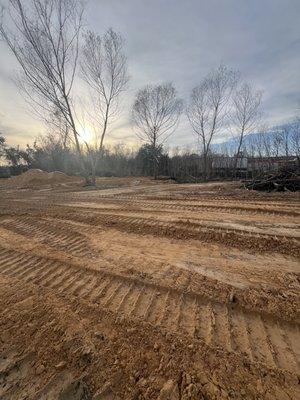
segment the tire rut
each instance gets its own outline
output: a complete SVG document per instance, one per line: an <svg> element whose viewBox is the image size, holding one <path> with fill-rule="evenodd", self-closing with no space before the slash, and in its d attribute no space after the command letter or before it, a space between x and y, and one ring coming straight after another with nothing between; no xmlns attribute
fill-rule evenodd
<svg viewBox="0 0 300 400"><path fill-rule="evenodd" d="M162 220L154 220L150 218L143 218L135 216L129 216L110 214L104 214L96 213L83 216L70 213L65 219L78 221L96 226L104 226L138 234L150 234L160 236L174 237L180 239L193 239L207 242L224 244L233 247L257 251L262 253L273 252L300 257L300 241L296 238L270 234L254 232L226 227L215 227L199 222L193 222L188 219L169 222Z"/></svg>
<svg viewBox="0 0 300 400"><path fill-rule="evenodd" d="M24 236L33 238L35 240L47 244L47 245L56 249L66 251L72 255L78 257L90 257L95 253L90 247L87 238L83 235L72 229L63 225L62 221L51 222L51 225L49 222L41 220L36 220L29 218L18 218L18 220L12 219L1 221L0 226L8 230Z"/></svg>
<svg viewBox="0 0 300 400"><path fill-rule="evenodd" d="M117 197L104 199L109 203L118 204L123 203L128 206L137 205L141 207L157 210L167 209L176 211L181 210L193 211L197 212L206 211L220 213L255 214L289 216L300 216L300 211L295 210L295 206L291 207L286 206L286 210L282 210L282 204L278 205L274 204L266 206L266 205L258 203L250 204L250 206L240 205L238 201L234 202L226 202L229 204L219 205L220 200L215 204L211 201L208 202L196 201L200 204L190 204L191 202L184 200L180 202L180 198L175 201L177 202L172 201L152 200L149 199L145 200L139 198L123 197L118 198Z"/></svg>
<svg viewBox="0 0 300 400"><path fill-rule="evenodd" d="M86 270L39 257L27 255L10 250L0 249L0 272L5 275L46 287L61 295L83 298L87 301L97 303L102 307L126 318L131 318L143 320L170 332L179 332L202 339L207 345L220 348L229 352L233 351L244 355L251 361L261 362L272 368L279 368L295 373L299 373L299 327L295 324L282 321L276 321L257 312L250 312L232 307L226 304L209 301L191 294L168 289L129 278L115 275L107 272Z"/></svg>

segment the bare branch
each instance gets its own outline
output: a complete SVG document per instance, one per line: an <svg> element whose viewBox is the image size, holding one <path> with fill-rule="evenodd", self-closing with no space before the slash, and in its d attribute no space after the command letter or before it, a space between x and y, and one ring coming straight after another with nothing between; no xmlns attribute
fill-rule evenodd
<svg viewBox="0 0 300 400"><path fill-rule="evenodd" d="M261 103L262 93L261 91L254 92L252 88L248 84L244 83L236 91L233 97L233 108L231 116L231 120L236 131L238 135L238 143L237 150L235 156L234 169L236 173L237 165L243 143L244 137L249 133L256 127L261 115L259 108Z"/></svg>
<svg viewBox="0 0 300 400"><path fill-rule="evenodd" d="M173 132L178 123L180 115L182 111L182 100L178 99L176 90L171 83L154 86L149 85L139 91L136 96L132 111L132 117L133 123L137 130L137 136L151 145L153 149L153 154L156 154L157 150ZM154 169L156 175L157 168Z"/></svg>
<svg viewBox="0 0 300 400"><path fill-rule="evenodd" d="M229 108L229 101L238 79L238 73L229 69L225 65L220 65L217 70L214 70L205 77L199 86L195 87L192 91L189 104L187 108L187 115L193 130L201 141L204 161L204 178L207 179L207 160L212 140L224 125L225 119L227 117Z"/></svg>
<svg viewBox="0 0 300 400"><path fill-rule="evenodd" d="M81 66L82 74L84 79L92 90L92 96L94 101L96 114L101 133L100 140L99 149L102 150L105 136L109 122L117 115L119 103L118 102L120 94L125 90L129 79L127 72L127 60L124 53L124 41L121 35L110 29L101 37L90 31L85 34L85 41L83 51Z"/></svg>
<svg viewBox="0 0 300 400"><path fill-rule="evenodd" d="M58 111L61 118L65 118L65 124L71 129L78 153L81 153L73 112L71 93L77 68L79 37L82 25L83 9L81 2L77 0L8 0L10 7L10 22L5 24L3 17L0 24L0 36L7 44L19 63L22 72L18 81L18 85L25 94L28 101L39 115L43 115L45 120L49 120L48 115ZM12 26L13 32L7 27Z"/></svg>

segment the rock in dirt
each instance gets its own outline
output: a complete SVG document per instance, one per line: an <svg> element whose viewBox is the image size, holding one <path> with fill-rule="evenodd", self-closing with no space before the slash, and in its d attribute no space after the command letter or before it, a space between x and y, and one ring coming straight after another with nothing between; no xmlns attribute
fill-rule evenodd
<svg viewBox="0 0 300 400"><path fill-rule="evenodd" d="M91 400L92 398L89 390L86 384L81 380L77 380L77 381L72 382L64 391L59 394L58 400Z"/></svg>
<svg viewBox="0 0 300 400"><path fill-rule="evenodd" d="M159 396L157 400L179 400L179 393L178 384L173 380L168 380L164 385L161 390Z"/></svg>
<svg viewBox="0 0 300 400"><path fill-rule="evenodd" d="M64 361L62 361L57 364L55 366L56 369L62 369L66 366L66 362Z"/></svg>
<svg viewBox="0 0 300 400"><path fill-rule="evenodd" d="M103 387L96 392L92 398L92 400L122 400L113 392L110 381L109 383L108 381Z"/></svg>
<svg viewBox="0 0 300 400"><path fill-rule="evenodd" d="M45 366L42 364L38 366L37 366L35 370L36 374L38 375L42 374L45 370Z"/></svg>

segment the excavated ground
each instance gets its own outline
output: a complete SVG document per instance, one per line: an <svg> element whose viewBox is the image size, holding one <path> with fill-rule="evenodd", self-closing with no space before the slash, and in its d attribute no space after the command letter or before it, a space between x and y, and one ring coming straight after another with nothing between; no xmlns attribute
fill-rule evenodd
<svg viewBox="0 0 300 400"><path fill-rule="evenodd" d="M248 192L234 184L219 184L180 185L142 180L102 179L95 190L73 185L33 189L18 189L0 182L0 398L4 400L24 399L99 400L153 399L157 400L218 399L259 399L280 400L300 398L300 314L300 266L299 195L290 193L272 194Z"/></svg>

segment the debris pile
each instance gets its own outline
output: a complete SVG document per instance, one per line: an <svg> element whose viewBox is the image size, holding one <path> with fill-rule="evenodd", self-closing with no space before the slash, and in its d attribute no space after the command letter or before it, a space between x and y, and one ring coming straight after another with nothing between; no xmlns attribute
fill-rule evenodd
<svg viewBox="0 0 300 400"><path fill-rule="evenodd" d="M276 174L266 175L259 179L255 179L248 181L244 181L244 185L246 189L251 190L265 191L269 192L276 191L278 192L289 191L295 192L300 190L300 174L296 172L292 171L281 171Z"/></svg>

